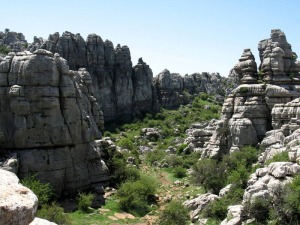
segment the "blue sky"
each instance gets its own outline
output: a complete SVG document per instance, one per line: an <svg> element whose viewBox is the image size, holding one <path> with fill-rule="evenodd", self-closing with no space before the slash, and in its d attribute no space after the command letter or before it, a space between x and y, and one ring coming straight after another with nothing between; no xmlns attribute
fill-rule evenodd
<svg viewBox="0 0 300 225"><path fill-rule="evenodd" d="M260 40L269 38L271 29L278 28L285 32L288 41L292 46L293 50L300 56L300 40L299 17L300 1L296 0L150 0L92 0L80 1L74 0L28 1L20 0L6 1L1 2L0 25L0 31L8 28L12 31L23 32L28 42L32 42L34 36L46 38L51 34L57 31L61 34L65 31L69 31L73 33L80 33L85 40L89 33L96 33L104 39L110 39L116 47L118 43L129 46L134 66L140 56L152 68L154 76L166 68L172 72L176 72L182 75L197 72L217 72L226 77L230 70L238 60L242 53L244 48L251 48L256 58L257 63L259 63L257 45Z"/></svg>

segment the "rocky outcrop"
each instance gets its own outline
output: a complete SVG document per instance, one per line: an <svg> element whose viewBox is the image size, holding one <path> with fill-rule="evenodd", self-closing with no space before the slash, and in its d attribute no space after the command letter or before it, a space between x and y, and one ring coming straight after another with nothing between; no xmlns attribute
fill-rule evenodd
<svg viewBox="0 0 300 225"><path fill-rule="evenodd" d="M29 189L20 184L18 179L16 175L10 172L0 169L0 175L1 179L0 188L0 224L11 225L25 225L30 223L34 219L38 204L38 200L34 193Z"/></svg>
<svg viewBox="0 0 300 225"><path fill-rule="evenodd" d="M182 104L185 104L189 102L192 95L202 92L215 96L213 97L219 102L223 101L226 94L228 94L227 90L231 85L228 81L228 79L221 76L217 73L211 73L213 74L205 73L196 73L189 75L182 76L176 73L171 73L166 69L163 71L154 78L154 83L158 97L159 102L161 106L168 108L175 108Z"/></svg>
<svg viewBox="0 0 300 225"><path fill-rule="evenodd" d="M225 150L232 149L236 146L239 147L235 138L241 139L249 144L254 144L260 142L260 148L264 150L259 156L258 161L261 167L256 172L251 175L244 193L242 205L239 206L239 210L234 214L230 213L232 206L228 207L228 216L222 223L223 225L248 223L245 219L254 220L243 212L245 204L252 203L258 199L265 201L270 200L271 204L276 204L276 199L284 189L284 186L292 181L294 176L300 174L299 158L300 136L300 124L299 120L300 114L300 106L299 63L296 59L296 54L292 52L291 46L287 41L283 32L279 30L272 30L270 39L263 40L259 44L260 59L261 59L259 84L255 84L255 80L250 84L244 84L250 79L242 79L248 74L241 73L240 82L243 84L236 88L233 93L223 106L223 123L228 122L225 131L228 130L228 137ZM276 154L282 154L286 151L289 157L289 162L274 162L267 165L269 159L273 158ZM236 119L241 120L247 119L247 123L253 126L251 133L248 127L235 127L229 122ZM220 140L225 140L224 136L210 141L219 147ZM253 108L249 110L248 106L252 104L249 99L254 103ZM240 101L242 95L248 96L243 101ZM252 141L248 140L250 136L254 139ZM260 97L260 103L256 103Z"/></svg>
<svg viewBox="0 0 300 225"><path fill-rule="evenodd" d="M86 68L91 75L94 92L94 96L101 107L103 112L105 121L109 121L128 120L140 114L157 111L159 107L157 103L155 91L152 85L153 74L149 66L141 58L136 66L132 67L130 51L128 47L118 45L114 48L113 44L110 40L103 41L100 36L93 34L88 35L86 42L79 34L75 34L66 31L60 37L59 32L49 36L48 41L41 38L34 38L34 42L27 48L32 52L40 48L45 49L53 53L57 53L68 61L71 69L76 70L80 68Z"/></svg>
<svg viewBox="0 0 300 225"><path fill-rule="evenodd" d="M57 55L42 49L38 49L34 53L24 52L15 54L11 53L0 62L0 141L1 151L17 155L18 165L18 176L24 177L31 173L36 173L39 179L52 185L57 194L72 194L81 189L94 187L105 183L109 180L108 170L101 157L101 134L99 129L103 128L103 113L94 96L91 77L87 70L83 69L76 71L70 70L66 60Z"/></svg>
<svg viewBox="0 0 300 225"><path fill-rule="evenodd" d="M218 195L210 194L212 193L207 193L202 195L201 195L196 198L189 200L186 201L182 204L186 207L190 210L191 210L190 217L192 221L198 220L199 218L200 213L203 211L208 204L219 199L220 198Z"/></svg>
<svg viewBox="0 0 300 225"><path fill-rule="evenodd" d="M199 151L201 152L206 146L216 128L218 121L214 119L209 122L207 122L192 124L190 128L186 130L187 137L184 142L184 143L188 145L188 150L189 148L190 152Z"/></svg>
<svg viewBox="0 0 300 225"><path fill-rule="evenodd" d="M21 33L20 33L9 31L9 29L6 29L4 32L0 31L0 46L5 47L7 51L19 52L22 51L26 50L28 44L26 40L24 35ZM1 55L1 51L0 53Z"/></svg>
<svg viewBox="0 0 300 225"><path fill-rule="evenodd" d="M235 88L225 101L222 110L222 115L220 123L210 140L208 146L203 152L203 156L217 158L226 153L237 150L241 147L247 145L257 145L266 135L269 136L275 132L277 137L282 136L275 141L278 142L284 138L281 134L276 131L269 131L273 128L276 128L289 121L288 110L283 112L280 104L284 104L292 101L300 96L299 69L300 62L296 61L295 53L292 52L291 47L286 40L284 33L279 30L272 30L270 39L264 40L259 43L259 48L261 61L259 77L256 68L255 58L249 49L245 49L238 63L234 68L234 74L236 74L236 80L242 84ZM261 144L265 145L270 145L274 139L270 138ZM293 112L296 110L292 107L288 109ZM290 113L292 118L294 114Z"/></svg>

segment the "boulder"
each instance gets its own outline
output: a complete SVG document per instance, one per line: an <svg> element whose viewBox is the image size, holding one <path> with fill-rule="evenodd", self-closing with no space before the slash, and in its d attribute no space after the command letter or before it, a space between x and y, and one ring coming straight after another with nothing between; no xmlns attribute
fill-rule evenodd
<svg viewBox="0 0 300 225"><path fill-rule="evenodd" d="M23 225L30 224L34 219L36 212L38 204L38 200L35 194L29 189L20 184L18 179L16 175L10 172L0 169L0 175L1 179L0 188L0 213L1 215L0 220L0 224L11 225Z"/></svg>

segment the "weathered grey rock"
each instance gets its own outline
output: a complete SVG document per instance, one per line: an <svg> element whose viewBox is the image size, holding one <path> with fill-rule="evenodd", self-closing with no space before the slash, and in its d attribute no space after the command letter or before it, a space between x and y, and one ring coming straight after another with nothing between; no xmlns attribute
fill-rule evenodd
<svg viewBox="0 0 300 225"><path fill-rule="evenodd" d="M37 217L28 225L58 225L55 223L51 222L44 219L38 218Z"/></svg>
<svg viewBox="0 0 300 225"><path fill-rule="evenodd" d="M23 225L28 224L33 221L37 208L38 204L38 200L34 193L29 189L20 184L18 179L16 175L10 172L0 169L0 175L1 179L0 188L0 224L11 225Z"/></svg>
<svg viewBox="0 0 300 225"><path fill-rule="evenodd" d="M235 68L235 73L242 84L235 88L225 101L222 110L222 119L209 141L203 155L205 157L217 158L224 154L234 151L245 145L255 145L262 141L261 146L266 149L276 143L283 145L285 139L287 143L288 141L297 139L297 135L286 137L299 128L300 124L296 121L299 116L298 108L299 108L300 87L297 79L285 79L287 71L298 71L294 65L298 65L291 50L291 46L287 42L285 36L280 30L272 30L271 39L260 42L259 47L262 63L260 67L262 71L263 79L268 84L255 84L257 77L256 65L254 57L249 49L245 49L243 54ZM280 47L285 54L281 54ZM275 76L274 80L270 75ZM266 154L262 159L266 159ZM294 118L293 123L290 119ZM272 128L277 130L270 131ZM269 61L268 68L267 64L268 59ZM276 52L272 53L273 49Z"/></svg>
<svg viewBox="0 0 300 225"><path fill-rule="evenodd" d="M154 78L154 83L158 97L159 102L161 106L168 108L175 108L182 104L187 104L190 100L190 95L198 94L201 92L207 93L215 96L215 100L222 102L224 99L225 94L227 94L226 90L229 85L226 78L222 77L217 73L211 73L213 74L205 73L198 73L182 76L177 73L171 73L166 69L159 74Z"/></svg>
<svg viewBox="0 0 300 225"><path fill-rule="evenodd" d="M237 74L237 78L238 82L243 84L248 83L257 83L257 67L254 56L253 55L250 49L244 49L244 51L240 59L239 58L239 63L235 65L234 69L236 74Z"/></svg>
<svg viewBox="0 0 300 225"><path fill-rule="evenodd" d="M292 51L291 46L287 41L285 35L282 31L278 29L271 30L271 38L263 40L259 42L258 47L259 52L261 61L260 69L262 72L264 77L263 78L266 82L277 83L288 83L292 80L298 83L299 79L299 73L300 69L299 64L296 60L296 54Z"/></svg>
<svg viewBox="0 0 300 225"><path fill-rule="evenodd" d="M219 191L219 195L220 197L224 197L230 190L230 189L232 186L232 184L229 184L227 185Z"/></svg>
<svg viewBox="0 0 300 225"><path fill-rule="evenodd" d="M148 112L155 112L159 110L156 94L152 81L152 72L149 66L141 60L132 69L132 65L129 47L117 45L115 49L113 44L110 40L103 41L100 36L93 34L88 35L86 41L78 34L74 34L67 31L60 36L57 32L49 36L48 40L34 39L34 43L27 48L32 52L38 48L46 49L53 53L57 53L67 60L71 69L75 70L85 67L91 76L94 92L93 94L96 99L98 104L102 109L105 121L121 121L128 120L138 115Z"/></svg>
<svg viewBox="0 0 300 225"><path fill-rule="evenodd" d="M190 217L193 221L209 203L216 200L220 198L218 195L216 195L209 193L205 193L207 194L200 195L199 197L189 200L186 201L182 204L185 206L190 210L192 210L190 216Z"/></svg>
<svg viewBox="0 0 300 225"><path fill-rule="evenodd" d="M227 210L227 218L221 222L221 225L240 225L242 222L242 218L243 209L243 205L231 205L233 206L229 206Z"/></svg>
<svg viewBox="0 0 300 225"><path fill-rule="evenodd" d="M0 46L3 46L14 52L18 52L26 50L28 44L26 40L24 34L15 32L7 30L5 32L1 32L0 30Z"/></svg>
<svg viewBox="0 0 300 225"><path fill-rule="evenodd" d="M109 179L108 170L101 157L101 149L105 147L94 141L101 138L101 133L99 129L103 129L103 114L93 95L93 91L90 74L84 68L77 71L70 71L65 59L44 49L38 49L33 53L25 52L15 55L8 55L0 65L0 72L8 77L8 83L0 87L0 144L2 149L17 153L18 165L18 173L19 177L25 177L32 173L37 173L37 177L43 181L52 184L58 196L62 193L67 194L75 193L78 189L88 188L98 183L106 183Z"/></svg>

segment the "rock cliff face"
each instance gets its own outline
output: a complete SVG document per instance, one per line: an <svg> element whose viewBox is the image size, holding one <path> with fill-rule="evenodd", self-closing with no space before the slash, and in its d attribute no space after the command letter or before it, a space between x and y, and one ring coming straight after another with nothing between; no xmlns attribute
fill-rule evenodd
<svg viewBox="0 0 300 225"><path fill-rule="evenodd" d="M263 139L267 135L269 135L268 131L277 127L289 120L284 114L279 113L281 105L292 101L300 96L300 73L300 62L296 60L296 54L292 52L291 46L287 41L283 32L279 30L272 30L271 34L271 38L259 42L258 48L260 53L261 62L259 72L257 72L257 66L253 55L249 49L245 49L239 61L235 66L231 74L235 75L234 77L240 84L228 97L224 103L222 111L222 117L220 123L217 127L216 132L213 134L205 151L203 151L203 156L208 156L213 158L217 158L231 151L234 151L245 145L255 145Z"/></svg>
<svg viewBox="0 0 300 225"><path fill-rule="evenodd" d="M86 68L91 75L94 95L98 103L102 108L105 121L128 120L139 114L147 112L154 112L158 110L158 103L155 97L155 91L152 85L153 74L149 66L140 59L137 65L132 67L131 57L129 48L118 44L115 48L112 42L108 40L104 41L97 34L90 34L85 41L79 34L73 34L69 32L64 32L60 37L59 32L49 36L48 41L41 38L34 38L34 42L27 48L32 52L40 48L45 49L53 53L57 53L68 61L71 69L76 70L80 68Z"/></svg>
<svg viewBox="0 0 300 225"><path fill-rule="evenodd" d="M12 32L8 30L4 31L6 32L1 32L0 30L0 46L4 46L5 47L9 50L14 52L18 52L26 50L28 44L26 40L24 35L22 33Z"/></svg>
<svg viewBox="0 0 300 225"><path fill-rule="evenodd" d="M101 135L99 128L103 127L104 120L101 109L93 95L93 90L91 76L84 68L74 71L70 70L66 60L56 54L40 49L33 52L11 53L0 62L0 141L1 151L17 154L19 168L18 173L20 177L24 177L31 173L37 173L37 177L43 181L50 183L54 188L57 194L71 194L81 189L103 184L109 179L107 167L101 159L101 147L100 143Z"/></svg>
<svg viewBox="0 0 300 225"><path fill-rule="evenodd" d="M228 79L221 76L217 73L211 73L213 74L205 73L197 73L189 75L185 75L183 78L180 74L175 73L171 73L166 69L163 71L154 78L154 83L160 105L166 108L175 108L183 104L187 104L189 101L189 95L199 94L201 91L210 95L214 95L217 101L222 102L226 94L228 94L227 91L230 86Z"/></svg>

